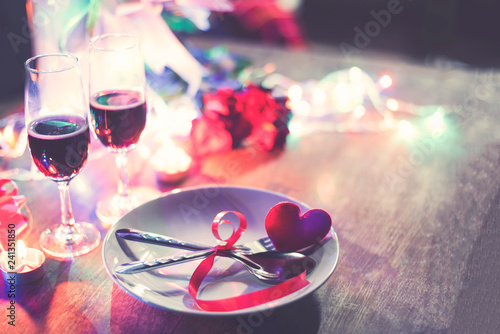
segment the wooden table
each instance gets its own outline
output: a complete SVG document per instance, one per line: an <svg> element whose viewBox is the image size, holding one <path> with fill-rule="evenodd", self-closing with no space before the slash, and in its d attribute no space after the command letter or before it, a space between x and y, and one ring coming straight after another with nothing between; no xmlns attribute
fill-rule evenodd
<svg viewBox="0 0 500 334"><path fill-rule="evenodd" d="M317 132L302 136L290 136L285 151L278 153L266 153L246 148L206 158L180 187L222 184L255 187L280 192L327 211L332 215L340 244L340 262L330 279L316 292L292 304L273 310L267 314L226 317L193 316L162 310L138 301L117 287L106 273L101 258L101 248L67 263L47 259L45 276L38 284L19 287L16 299L16 328L8 326L5 315L9 300L4 288L0 288L0 333L118 333L122 332L175 333L495 333L500 327L499 305L500 203L500 140L498 104L498 85L500 77L491 71L445 66L441 63L423 65L392 57L364 52L351 59L346 59L335 49L317 47L307 51L295 52L259 45L249 45L226 42L231 51L249 57L257 67L270 62L276 64L276 71L298 81L322 78L331 71L356 65L376 77L384 73L391 73L395 86L386 93L397 99L421 105L444 105L452 114L446 118L447 129L440 137L424 136L418 140L406 140L396 133L366 134L343 134L331 132ZM107 154L91 159L71 187L75 217L97 224L104 238L106 231L93 213L100 194L115 189L116 180L112 158ZM33 230L25 240L29 247L37 247L40 232L59 220L59 199L55 184L48 180L18 183L20 192L26 196L34 217ZM131 185L151 186L163 193L174 187L158 185L149 164L144 163L131 165ZM197 41L206 47L211 41Z"/></svg>

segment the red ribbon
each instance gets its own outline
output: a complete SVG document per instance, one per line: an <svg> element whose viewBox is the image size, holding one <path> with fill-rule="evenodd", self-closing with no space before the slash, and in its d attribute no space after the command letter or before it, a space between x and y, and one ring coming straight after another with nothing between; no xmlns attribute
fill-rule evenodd
<svg viewBox="0 0 500 334"><path fill-rule="evenodd" d="M214 261L216 256L221 255L230 250L246 229L247 225L247 221L241 213L234 211L223 211L216 215L212 223L212 232L220 244L214 248L213 253L201 262L195 270L189 282L189 292L192 297L202 309L209 311L231 311L238 310L266 303L283 297L299 290L309 284L305 277L306 273L305 271L299 275L286 281L268 288L237 296L228 298L213 300L204 300L197 298L199 289L203 281L213 266ZM230 224L233 228L233 234L227 239L222 239L219 234L218 230L219 226L226 223ZM233 225L230 221L223 219L229 213L234 213L239 219L239 228L235 230Z"/></svg>
<svg viewBox="0 0 500 334"><path fill-rule="evenodd" d="M21 195L17 195L17 185L13 181L6 179L0 179L0 229L8 229L9 224L14 224L16 229L20 223L21 224L27 221L29 218L22 214L21 209L26 203L26 197ZM3 248L6 240L5 232L0 237L0 248ZM9 192L8 188L12 188ZM6 186L10 185L10 187Z"/></svg>

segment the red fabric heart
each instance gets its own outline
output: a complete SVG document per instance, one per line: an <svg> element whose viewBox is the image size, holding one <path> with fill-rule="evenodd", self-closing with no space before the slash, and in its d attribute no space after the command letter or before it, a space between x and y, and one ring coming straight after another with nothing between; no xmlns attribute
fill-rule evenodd
<svg viewBox="0 0 500 334"><path fill-rule="evenodd" d="M326 211L319 209L310 209L301 216L299 206L293 203L284 202L276 205L270 209L265 219L265 227L269 237L278 251L295 251L304 248L317 242L324 238L331 228L332 222L330 215Z"/></svg>

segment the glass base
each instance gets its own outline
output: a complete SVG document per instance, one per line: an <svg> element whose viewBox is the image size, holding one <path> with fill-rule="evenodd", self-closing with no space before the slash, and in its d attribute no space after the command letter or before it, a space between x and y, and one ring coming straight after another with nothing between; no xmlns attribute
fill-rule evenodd
<svg viewBox="0 0 500 334"><path fill-rule="evenodd" d="M101 236L96 227L88 223L83 222L75 224L73 228L61 225L56 225L43 232L40 237L40 244L42 248L47 254L57 258L72 258L86 254L93 250L99 245Z"/></svg>
<svg viewBox="0 0 500 334"><path fill-rule="evenodd" d="M131 195L121 196L117 194L109 198L102 200L97 203L96 214L105 229L113 225L126 214L143 203L157 197L161 194L158 190L147 187L137 187L132 189Z"/></svg>
<svg viewBox="0 0 500 334"><path fill-rule="evenodd" d="M98 202L97 205L96 214L106 229L113 225L128 212L140 205L140 201L136 195L130 194L132 195L125 196L115 195L110 199Z"/></svg>

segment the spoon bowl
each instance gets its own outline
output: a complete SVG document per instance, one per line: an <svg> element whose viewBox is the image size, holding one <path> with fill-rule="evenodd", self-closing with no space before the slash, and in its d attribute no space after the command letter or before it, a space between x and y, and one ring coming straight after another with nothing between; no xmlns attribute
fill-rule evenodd
<svg viewBox="0 0 500 334"><path fill-rule="evenodd" d="M305 255L299 253L274 251L255 253L247 253L229 251L222 255L233 259L241 263L246 269L260 280L271 284L283 282L300 274L305 271L308 273L312 271L316 264L313 259ZM203 250L174 256L142 261L136 261L120 264L115 269L116 274L133 274L191 261L207 257L213 253L213 250Z"/></svg>

